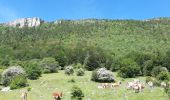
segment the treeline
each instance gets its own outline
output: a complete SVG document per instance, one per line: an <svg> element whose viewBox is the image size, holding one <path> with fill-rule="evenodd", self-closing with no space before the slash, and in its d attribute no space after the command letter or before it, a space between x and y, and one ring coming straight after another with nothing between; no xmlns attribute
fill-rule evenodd
<svg viewBox="0 0 170 100"><path fill-rule="evenodd" d="M42 50L31 50L18 51L20 52L14 54L11 58L6 52L10 53L8 51L4 50L4 55L1 56L0 62L1 68L6 68L9 66L17 65L25 66L23 63L31 61L41 62L44 58L46 58L50 57L54 59L54 61L58 62L58 66L60 66L62 70L66 66L79 63L83 65L84 65L87 70L94 70L98 68L105 67L113 71L119 71L120 76L124 77L128 77L143 76L143 75L148 76L154 76L154 72L152 72L154 69L159 67L161 71L162 68L168 71L170 70L170 51L167 51L166 53L158 51L153 53L146 53L141 51L137 51L131 52L126 55L121 57L117 56L113 53L107 52L107 50L105 50L99 47L95 46L89 46L85 43L78 43L70 46L58 45L54 46L50 49L47 50L47 52L43 52L43 48Z"/></svg>
<svg viewBox="0 0 170 100"><path fill-rule="evenodd" d="M151 75L150 71L156 66L160 66L165 67L169 70L168 53L170 47L169 44L170 43L169 38L170 27L169 20L165 19L154 20L146 21L124 20L102 20L93 19L89 20L82 20L78 21L66 20L62 20L55 24L53 23L45 23L38 27L30 28L27 27L23 28L16 28L10 27L0 26L0 68L5 69L9 66L11 66L16 63L27 62L31 60L36 60L40 61L47 57L51 57L55 59L58 63L62 70L67 65L80 63L85 66L87 70L93 70L100 67L105 67L114 71L119 71L119 74L123 77L127 76L120 73L129 70L133 66L135 75L129 75L129 77L133 77L139 75ZM122 66L130 66L126 69ZM148 43L144 42L147 41Z"/></svg>

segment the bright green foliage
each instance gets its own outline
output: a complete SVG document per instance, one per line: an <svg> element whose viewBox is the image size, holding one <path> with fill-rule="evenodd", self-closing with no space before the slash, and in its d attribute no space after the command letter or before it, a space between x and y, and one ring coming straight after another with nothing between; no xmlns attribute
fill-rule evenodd
<svg viewBox="0 0 170 100"><path fill-rule="evenodd" d="M78 64L74 65L74 69L78 69L83 68L85 67L80 63L76 63Z"/></svg>
<svg viewBox="0 0 170 100"><path fill-rule="evenodd" d="M71 92L71 99L74 100L82 100L82 99L84 96L84 94L80 88L76 86L73 86Z"/></svg>
<svg viewBox="0 0 170 100"><path fill-rule="evenodd" d="M26 67L25 67L27 78L33 80L38 79L41 75L41 68L37 66L37 64L32 63L28 63Z"/></svg>
<svg viewBox="0 0 170 100"><path fill-rule="evenodd" d="M25 76L19 75L21 76L15 76L12 80L10 84L10 88L12 89L16 89L24 87L27 85L27 80Z"/></svg>
<svg viewBox="0 0 170 100"><path fill-rule="evenodd" d="M170 76L169 72L168 72L163 71L159 73L156 77L158 80L165 81L169 81L170 80Z"/></svg>

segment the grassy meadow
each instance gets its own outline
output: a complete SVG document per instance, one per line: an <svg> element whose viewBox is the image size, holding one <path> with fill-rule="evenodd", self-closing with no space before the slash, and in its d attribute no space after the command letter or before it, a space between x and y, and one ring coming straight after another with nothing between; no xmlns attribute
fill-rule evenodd
<svg viewBox="0 0 170 100"><path fill-rule="evenodd" d="M126 80L122 81L123 84L119 87L112 89L109 88L105 89L98 89L97 86L100 83L93 82L90 80L91 76L91 71L86 71L85 76L78 76L74 75L72 76L68 76L64 74L64 71L59 71L59 73L49 74L44 74L37 80L29 80L29 85L30 83L31 90L28 94L28 100L53 100L52 95L53 92L58 91L62 91L63 93L63 99L61 100L71 100L71 94L70 94L72 86L76 85L77 86L81 88L85 96L83 99L84 100L168 100L167 97L167 96L163 91L163 89L159 87L155 87L151 90L146 84L144 91L140 93L135 93L131 90L126 90L125 87L126 82L134 80L132 78L124 79ZM7 92L0 92L0 100L21 100L21 99L20 95L22 90L25 90L29 87L24 88L15 90L14 90ZM139 77L139 79L143 82L141 83L145 83L145 77ZM75 83L69 82L68 81L73 78L74 80L75 78ZM115 77L117 81L118 80L122 80L121 78L117 77ZM113 76L116 76L116 73L112 73L115 75Z"/></svg>

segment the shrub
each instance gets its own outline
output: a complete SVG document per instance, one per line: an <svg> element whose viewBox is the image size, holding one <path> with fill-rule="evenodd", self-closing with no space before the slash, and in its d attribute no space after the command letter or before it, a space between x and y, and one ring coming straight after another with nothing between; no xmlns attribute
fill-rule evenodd
<svg viewBox="0 0 170 100"><path fill-rule="evenodd" d="M19 66L13 66L11 67L10 67L7 69L3 71L2 76L2 83L4 86L8 86L11 82L14 77L20 75L25 75L25 71L23 70L24 69Z"/></svg>
<svg viewBox="0 0 170 100"><path fill-rule="evenodd" d="M3 71L4 70L0 69L0 85L1 83L2 75L1 75Z"/></svg>
<svg viewBox="0 0 170 100"><path fill-rule="evenodd" d="M118 60L114 60L111 65L111 69L110 67L111 71L113 71L114 72L119 70L120 68L120 62Z"/></svg>
<svg viewBox="0 0 170 100"><path fill-rule="evenodd" d="M72 75L74 72L74 70L72 66L70 65L71 66L67 66L65 69L65 74L68 75Z"/></svg>
<svg viewBox="0 0 170 100"><path fill-rule="evenodd" d="M73 86L71 92L71 99L76 100L82 100L82 99L84 96L84 94L80 88L76 86Z"/></svg>
<svg viewBox="0 0 170 100"><path fill-rule="evenodd" d="M75 83L75 79L73 78L69 80L68 81L68 82L73 83Z"/></svg>
<svg viewBox="0 0 170 100"><path fill-rule="evenodd" d="M149 76L147 77L146 78L146 83L150 82L149 81L153 82L153 85L156 86L160 86L161 82L155 78Z"/></svg>
<svg viewBox="0 0 170 100"><path fill-rule="evenodd" d="M25 67L27 78L33 80L38 79L41 75L41 70L39 66L37 66L37 64L32 63L28 63L26 67Z"/></svg>
<svg viewBox="0 0 170 100"><path fill-rule="evenodd" d="M83 76L85 73L84 69L80 68L81 69L77 69L76 74L78 76Z"/></svg>
<svg viewBox="0 0 170 100"><path fill-rule="evenodd" d="M167 94L169 99L170 99L170 84L166 83L167 85L164 89L165 93Z"/></svg>
<svg viewBox="0 0 170 100"><path fill-rule="evenodd" d="M28 87L27 90L28 92L31 91L31 87Z"/></svg>
<svg viewBox="0 0 170 100"><path fill-rule="evenodd" d="M149 81L153 82L155 80L151 77L150 76L146 77L146 83L150 82Z"/></svg>
<svg viewBox="0 0 170 100"><path fill-rule="evenodd" d="M153 68L151 72L151 75L155 77L161 72L168 72L167 68L165 67L159 66L157 66Z"/></svg>
<svg viewBox="0 0 170 100"><path fill-rule="evenodd" d="M111 72L105 68L99 68L101 69L97 69L92 72L92 76L91 79L92 81L101 82L111 82L115 81L113 76Z"/></svg>
<svg viewBox="0 0 170 100"><path fill-rule="evenodd" d="M74 65L74 68L77 69L84 68L84 66L80 63L76 63L78 64Z"/></svg>
<svg viewBox="0 0 170 100"><path fill-rule="evenodd" d="M161 81L160 81L156 79L153 81L153 85L156 86L160 86L161 85Z"/></svg>
<svg viewBox="0 0 170 100"><path fill-rule="evenodd" d="M143 74L146 76L151 76L151 72L153 68L153 61L151 60L147 60L149 61L145 61L143 65Z"/></svg>
<svg viewBox="0 0 170 100"><path fill-rule="evenodd" d="M59 65L57 61L54 60L56 59L49 57L48 58L44 58L41 62L40 60L40 64L39 64L42 69L42 73L51 73L58 72Z"/></svg>
<svg viewBox="0 0 170 100"><path fill-rule="evenodd" d="M27 85L27 80L25 76L19 75L21 76L15 76L12 80L10 84L10 88L12 89L16 89L24 87Z"/></svg>
<svg viewBox="0 0 170 100"><path fill-rule="evenodd" d="M119 71L118 70L118 75L124 78L130 78L138 76L141 74L140 68L136 62L135 62L131 59L123 59L123 61L121 63L121 67Z"/></svg>
<svg viewBox="0 0 170 100"><path fill-rule="evenodd" d="M163 71L159 73L156 77L158 80L165 81L165 80L168 81L170 80L170 77L169 72L167 72Z"/></svg>

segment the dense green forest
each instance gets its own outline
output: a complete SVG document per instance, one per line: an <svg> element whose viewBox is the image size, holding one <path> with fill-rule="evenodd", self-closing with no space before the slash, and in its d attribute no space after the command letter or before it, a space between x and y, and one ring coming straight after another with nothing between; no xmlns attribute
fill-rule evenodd
<svg viewBox="0 0 170 100"><path fill-rule="evenodd" d="M137 20L117 20L97 19L75 20L59 20L56 22L48 22L44 23L37 27L30 28L26 27L23 28L11 27L0 25L0 68L5 69L9 66L15 65L19 65L24 66L23 62L24 63L35 60L40 62L43 58L50 57L55 58L61 68L67 65L80 63L84 65L89 70L93 70L99 67L105 67L114 71L118 70L123 62L122 59L131 59L137 63L141 68L141 74L143 74L143 67L146 61L152 60L152 66L160 66L167 67L168 70L170 70L170 52L170 18L160 18L158 19L152 19L143 21ZM126 62L130 61L132 60L127 60L123 61Z"/></svg>

